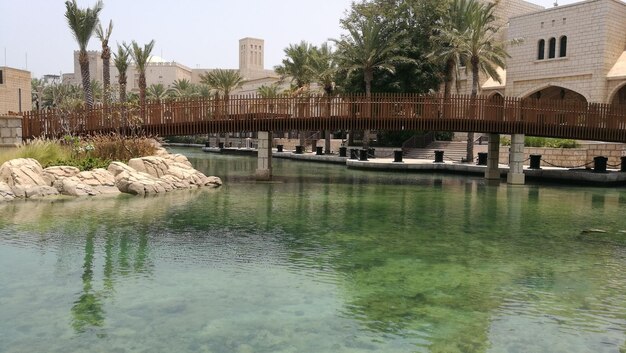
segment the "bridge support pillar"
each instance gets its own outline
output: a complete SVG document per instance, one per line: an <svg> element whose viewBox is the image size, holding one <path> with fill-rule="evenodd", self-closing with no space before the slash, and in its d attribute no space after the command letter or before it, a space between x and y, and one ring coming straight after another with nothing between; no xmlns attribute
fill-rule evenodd
<svg viewBox="0 0 626 353"><path fill-rule="evenodd" d="M500 180L499 161L499 157L500 135L491 133L488 136L488 152L487 167L485 171L485 179L490 180Z"/></svg>
<svg viewBox="0 0 626 353"><path fill-rule="evenodd" d="M331 154L331 138L332 138L330 130L325 130L324 134L325 140L325 154Z"/></svg>
<svg viewBox="0 0 626 353"><path fill-rule="evenodd" d="M511 142L509 158L509 172L507 176L507 180L508 184L515 185L523 185L525 182L525 177L523 172L524 152L524 134L513 134L511 137Z"/></svg>
<svg viewBox="0 0 626 353"><path fill-rule="evenodd" d="M271 162L272 158L272 132L260 131L258 134L258 167L255 174L256 180L261 181L266 181L271 180L272 174Z"/></svg>

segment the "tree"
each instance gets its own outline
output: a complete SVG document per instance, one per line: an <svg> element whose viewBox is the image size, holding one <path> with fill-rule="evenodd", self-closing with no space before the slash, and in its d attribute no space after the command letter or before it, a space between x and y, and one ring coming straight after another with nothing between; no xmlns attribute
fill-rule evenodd
<svg viewBox="0 0 626 353"><path fill-rule="evenodd" d="M87 50L88 43L98 23L98 16L103 6L102 0L98 0L92 8L79 9L75 0L65 2L66 8L65 16L69 26L79 46L79 62L81 70L82 81L85 98L85 103L88 109L93 107L93 96L90 82L89 61Z"/></svg>
<svg viewBox="0 0 626 353"><path fill-rule="evenodd" d="M178 79L173 82L170 92L172 96L185 98L199 96L199 88L195 85L191 83L188 79Z"/></svg>
<svg viewBox="0 0 626 353"><path fill-rule="evenodd" d="M315 47L305 41L303 41L298 44L291 44L286 48L284 50L286 56L281 65L275 66L275 71L284 78L290 78L296 89L300 89L310 84L311 80L310 60L312 56L312 52Z"/></svg>
<svg viewBox="0 0 626 353"><path fill-rule="evenodd" d="M467 13L475 13L478 9L479 3L475 1L461 0L453 0L449 2L446 11L435 27L435 33L431 38L434 47L427 57L443 67L444 85L444 96L449 97L451 93L453 83L457 81L457 94L458 88L459 67L461 63L467 61L459 46L450 41L449 35L441 35L442 33L465 32L469 27Z"/></svg>
<svg viewBox="0 0 626 353"><path fill-rule="evenodd" d="M129 51L130 55L134 62L137 70L139 74L139 100L143 110L145 104L146 94L146 88L147 88L145 75L148 62L155 44L155 40L151 40L149 43L145 44L143 48L138 45L136 41L133 40L131 44L127 49Z"/></svg>
<svg viewBox="0 0 626 353"><path fill-rule="evenodd" d="M160 83L158 84L153 84L148 87L147 88L146 93L148 98L159 101L168 97L168 91L164 86L164 85Z"/></svg>
<svg viewBox="0 0 626 353"><path fill-rule="evenodd" d="M130 63L130 55L126 43L120 46L118 43L117 49L117 53L114 54L114 64L118 70L119 78L118 76L119 92L119 96L121 104L126 102L126 90L127 78L126 74Z"/></svg>
<svg viewBox="0 0 626 353"><path fill-rule="evenodd" d="M395 32L382 21L375 16L365 16L354 21L344 23L349 35L342 36L340 40L333 39L337 47L337 59L341 68L347 72L348 76L357 71L363 73L366 95L369 100L371 96L371 85L375 70L380 70L395 74L395 64L402 62L414 62L414 60L398 54L403 42L401 32ZM367 148L369 143L369 130L365 130L362 144Z"/></svg>
<svg viewBox="0 0 626 353"><path fill-rule="evenodd" d="M201 82L216 91L224 97L226 103L232 91L242 86L244 82L244 79L237 70L216 69L200 75Z"/></svg>
<svg viewBox="0 0 626 353"><path fill-rule="evenodd" d="M102 47L102 52L101 56L103 63L103 72L104 94L104 102L107 106L110 102L110 96L111 92L110 83L110 61L111 55L110 48L108 44L112 32L113 26L113 22L111 20L107 29L105 31L100 23L99 23L95 31L97 38L101 41Z"/></svg>
<svg viewBox="0 0 626 353"><path fill-rule="evenodd" d="M257 92L260 97L265 98L275 98L279 96L279 89L278 85L274 84L268 86L264 85L260 86L262 87L257 88Z"/></svg>
<svg viewBox="0 0 626 353"><path fill-rule="evenodd" d="M322 87L327 100L326 105L326 112L330 117L331 103L331 98L335 89L335 78L337 71L337 65L332 51L326 42L318 48L314 47L311 53L307 67L313 81L317 83ZM325 147L326 153L330 153L331 145L331 134L330 130L324 131L325 141Z"/></svg>
<svg viewBox="0 0 626 353"><path fill-rule="evenodd" d="M496 3L479 3L467 5L467 9L472 11L465 12L467 28L461 31L451 28L447 29L443 28L441 32L442 39L457 48L461 57L467 58L467 68L472 72L471 109L471 116L475 117L476 99L478 94L480 81L480 71L498 81L502 81L497 71L498 67L505 68L505 60L509 56L505 48L505 43L498 40L497 35L500 27L495 24L496 18L494 14ZM474 132L468 132L466 161L471 161L474 157L473 149L474 141ZM476 2L476 0L464 0L470 2Z"/></svg>

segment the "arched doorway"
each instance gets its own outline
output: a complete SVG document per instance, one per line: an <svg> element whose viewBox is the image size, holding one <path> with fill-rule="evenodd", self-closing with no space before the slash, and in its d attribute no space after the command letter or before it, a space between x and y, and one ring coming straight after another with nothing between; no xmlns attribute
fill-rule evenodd
<svg viewBox="0 0 626 353"><path fill-rule="evenodd" d="M488 97L485 107L485 111L488 120L494 120L499 121L503 120L504 116L504 97L501 93L497 92Z"/></svg>
<svg viewBox="0 0 626 353"><path fill-rule="evenodd" d="M610 102L612 106L613 105L626 105L626 83L614 93L612 98Z"/></svg>
<svg viewBox="0 0 626 353"><path fill-rule="evenodd" d="M542 89L536 91L530 94L526 98L531 98L541 100L556 100L572 102L587 103L587 99L581 94L573 90L564 87L556 86L549 86Z"/></svg>

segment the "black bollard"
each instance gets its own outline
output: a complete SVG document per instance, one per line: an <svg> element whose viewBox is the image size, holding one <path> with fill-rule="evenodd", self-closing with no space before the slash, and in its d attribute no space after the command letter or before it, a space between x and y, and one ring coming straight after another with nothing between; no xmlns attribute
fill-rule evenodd
<svg viewBox="0 0 626 353"><path fill-rule="evenodd" d="M622 156L621 159L621 167L620 171L622 172L626 172L626 156Z"/></svg>
<svg viewBox="0 0 626 353"><path fill-rule="evenodd" d="M478 160L477 165L486 166L487 164L488 157L488 153L481 152L483 153L478 153Z"/></svg>
<svg viewBox="0 0 626 353"><path fill-rule="evenodd" d="M323 147L318 146L317 148L316 146L316 155L323 155Z"/></svg>
<svg viewBox="0 0 626 353"><path fill-rule="evenodd" d="M219 142L218 145L219 149L224 149L224 143L223 142Z"/></svg>
<svg viewBox="0 0 626 353"><path fill-rule="evenodd" d="M434 163L444 163L443 156L444 158L444 151L442 150L436 150L435 153L435 158Z"/></svg>
<svg viewBox="0 0 626 353"><path fill-rule="evenodd" d="M342 157L347 157L347 147L343 147L343 146L339 148L339 156Z"/></svg>
<svg viewBox="0 0 626 353"><path fill-rule="evenodd" d="M297 146L295 146L295 153L298 154L303 154L303 146L299 145Z"/></svg>
<svg viewBox="0 0 626 353"><path fill-rule="evenodd" d="M368 157L372 158L376 158L375 155L375 149L373 148L369 148L368 151Z"/></svg>
<svg viewBox="0 0 626 353"><path fill-rule="evenodd" d="M210 146L210 142L208 141L205 142L205 147L209 148Z"/></svg>
<svg viewBox="0 0 626 353"><path fill-rule="evenodd" d="M357 159L359 158L359 154L358 149L350 149L350 159Z"/></svg>
<svg viewBox="0 0 626 353"><path fill-rule="evenodd" d="M366 149L362 149L358 152L360 152L360 161L367 161L368 159L368 150Z"/></svg>
<svg viewBox="0 0 626 353"><path fill-rule="evenodd" d="M283 152L283 147L285 147L281 144L280 144L278 145L277 146L277 152Z"/></svg>
<svg viewBox="0 0 626 353"><path fill-rule="evenodd" d="M394 153L394 163L402 163L403 161L403 151L401 150L395 150Z"/></svg>
<svg viewBox="0 0 626 353"><path fill-rule="evenodd" d="M597 173L606 173L607 171L607 164L608 158L603 156L597 156L595 157L594 158L594 172Z"/></svg>
<svg viewBox="0 0 626 353"><path fill-rule="evenodd" d="M541 169L540 163L541 165L541 159L542 155L538 155L532 154L530 156L530 169Z"/></svg>

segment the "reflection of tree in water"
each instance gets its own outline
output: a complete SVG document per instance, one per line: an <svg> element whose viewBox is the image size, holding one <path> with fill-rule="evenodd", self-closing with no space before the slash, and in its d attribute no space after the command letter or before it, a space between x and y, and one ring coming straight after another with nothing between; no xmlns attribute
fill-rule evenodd
<svg viewBox="0 0 626 353"><path fill-rule="evenodd" d="M72 326L76 332L83 333L90 329L100 328L104 326L105 318L104 301L115 295L115 277L133 274L152 274L152 263L149 257L149 239L147 227L135 227L121 234L115 234L112 229L107 229L103 241L104 263L103 267L102 290L96 290L94 283L94 261L97 251L98 232L94 229L90 229L85 237L85 253L83 263L83 272L82 276L83 290L71 309L72 317ZM137 236L130 235L135 231L139 232Z"/></svg>

